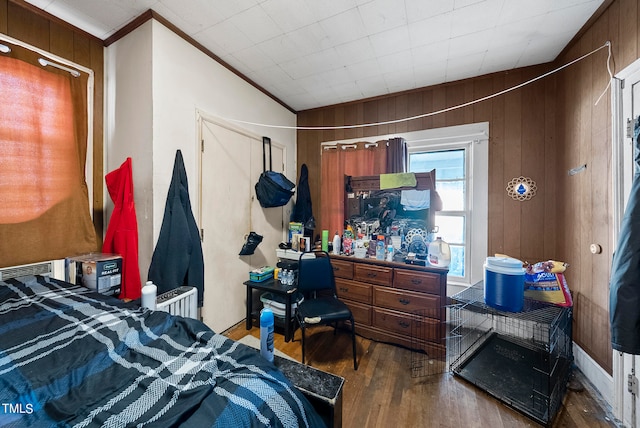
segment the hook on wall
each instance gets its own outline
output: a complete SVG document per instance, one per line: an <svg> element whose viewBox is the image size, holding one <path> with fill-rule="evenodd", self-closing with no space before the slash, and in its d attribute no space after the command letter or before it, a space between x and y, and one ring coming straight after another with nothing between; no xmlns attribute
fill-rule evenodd
<svg viewBox="0 0 640 428"><path fill-rule="evenodd" d="M580 166L569 170L568 173L569 176L572 176L577 174L583 171L588 167L586 166L588 165L584 164Z"/></svg>

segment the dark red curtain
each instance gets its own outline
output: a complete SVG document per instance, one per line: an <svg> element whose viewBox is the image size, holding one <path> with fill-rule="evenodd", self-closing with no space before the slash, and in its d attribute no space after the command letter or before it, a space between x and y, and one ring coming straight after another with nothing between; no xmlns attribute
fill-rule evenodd
<svg viewBox="0 0 640 428"><path fill-rule="evenodd" d="M344 175L356 176L381 174L386 172L387 158L387 151L386 140L375 143L361 142L349 144L339 144L330 148L323 147L321 155L321 168L322 172L321 183L321 223L316 233L321 230L328 230L331 237L337 230L340 234L344 228L344 199L345 195L344 180Z"/></svg>

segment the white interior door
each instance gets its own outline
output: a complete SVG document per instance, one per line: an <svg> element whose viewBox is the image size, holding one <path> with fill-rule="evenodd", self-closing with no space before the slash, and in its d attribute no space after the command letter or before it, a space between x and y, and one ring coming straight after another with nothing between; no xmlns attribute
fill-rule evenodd
<svg viewBox="0 0 640 428"><path fill-rule="evenodd" d="M283 238L283 219L284 211L282 207L263 209L255 196L255 185L262 171L262 138L222 123L200 119L200 131L202 146L200 173L200 225L203 231L202 245L205 265L205 289L202 313L203 321L216 332L222 332L246 318L246 288L242 285L249 277L249 271L257 267L275 264L275 250ZM252 256L242 256L238 255L250 230L262 235L263 240ZM282 171L285 152L283 147L272 143L273 170Z"/></svg>

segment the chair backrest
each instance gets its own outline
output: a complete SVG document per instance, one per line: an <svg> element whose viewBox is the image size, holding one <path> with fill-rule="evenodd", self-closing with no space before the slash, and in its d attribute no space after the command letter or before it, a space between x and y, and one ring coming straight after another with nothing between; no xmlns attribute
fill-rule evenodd
<svg viewBox="0 0 640 428"><path fill-rule="evenodd" d="M329 255L325 252L316 252L313 253L317 256L315 258L304 256L310 253L303 253L300 257L298 265L298 278L297 287L299 291L304 292L324 290L331 290L335 293L335 283L334 274Z"/></svg>

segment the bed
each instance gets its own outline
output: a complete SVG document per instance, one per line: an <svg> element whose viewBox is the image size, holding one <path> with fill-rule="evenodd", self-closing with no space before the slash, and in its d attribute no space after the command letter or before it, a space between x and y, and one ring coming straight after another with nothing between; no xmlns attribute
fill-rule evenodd
<svg viewBox="0 0 640 428"><path fill-rule="evenodd" d="M35 275L0 281L0 426L114 426L202 427L325 426L305 397L270 363L265 360L253 349L215 333L199 321L140 308L134 303L126 303L56 279Z"/></svg>

